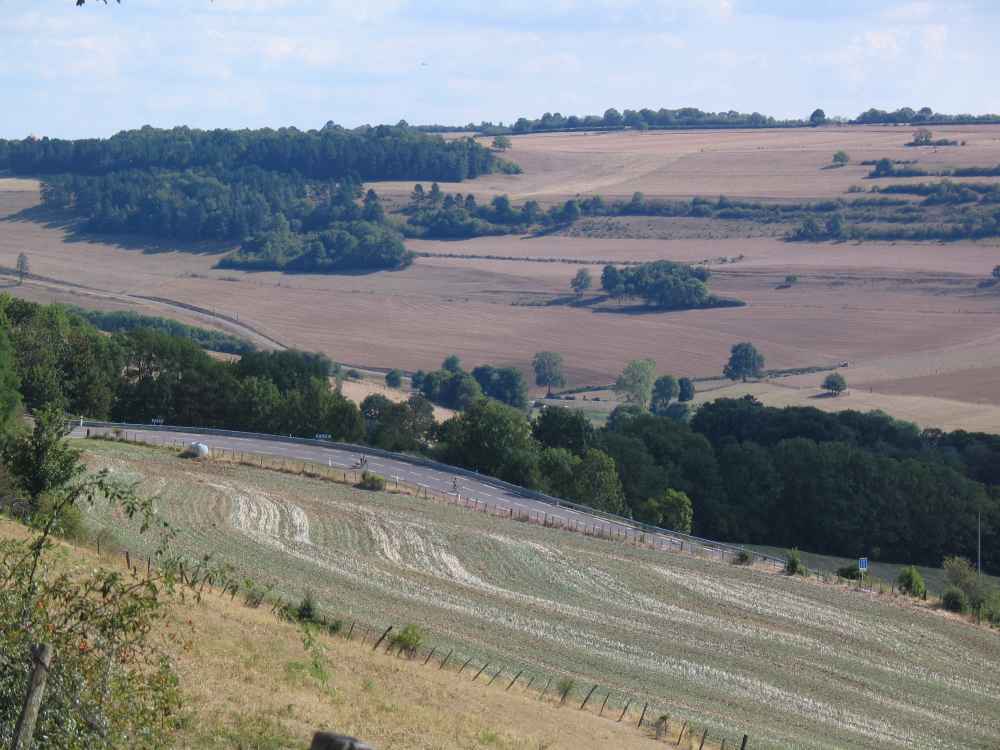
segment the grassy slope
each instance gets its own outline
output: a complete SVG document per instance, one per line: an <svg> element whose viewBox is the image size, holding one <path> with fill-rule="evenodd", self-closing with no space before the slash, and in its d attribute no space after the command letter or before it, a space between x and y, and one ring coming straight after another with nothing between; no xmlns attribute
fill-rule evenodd
<svg viewBox="0 0 1000 750"><path fill-rule="evenodd" d="M171 608L164 625L153 637L176 661L186 702L183 725L175 740L178 748L267 750L306 747L313 732L323 728L362 737L380 749L496 748L500 750L533 750L598 746L628 749L647 747L653 729L636 730L635 722L620 723L558 704L550 693L545 701L517 686L505 692L506 681L487 688L485 678L474 684L451 669L437 669L437 657L431 665L374 652L356 636L349 644L343 637L318 636L327 675L325 684L311 669L298 627L275 618L266 607L254 610L215 592L206 590L200 603L189 597ZM64 545L60 564L124 566L119 555L104 553L100 558L90 549ZM0 538L25 538L25 528L0 517ZM709 742L705 747L717 750L719 745ZM682 727L673 725L674 737Z"/></svg>
<svg viewBox="0 0 1000 750"><path fill-rule="evenodd" d="M581 683L592 681L655 703L656 710L690 719L733 741L746 730L757 747L820 748L921 747L988 747L1000 733L1000 639L997 634L899 601L679 556L671 556L482 516L402 496L360 492L347 487L244 467L185 463L166 452L128 445L89 443L93 463L142 480L145 490L160 493L159 510L185 531L177 543L192 555L209 552L245 573L275 583L279 592L294 599L310 588L325 610L377 626L418 622L430 628L432 644L514 668L526 666L543 675L573 674ZM140 547L131 530L117 522L117 532L133 551Z"/></svg>

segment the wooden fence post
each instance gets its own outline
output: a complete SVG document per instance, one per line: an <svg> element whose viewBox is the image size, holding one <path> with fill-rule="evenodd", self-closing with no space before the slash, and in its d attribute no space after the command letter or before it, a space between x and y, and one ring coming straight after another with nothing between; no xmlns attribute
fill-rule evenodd
<svg viewBox="0 0 1000 750"><path fill-rule="evenodd" d="M550 677L547 682L540 696L539 700L543 699L551 683L552 679L552 677Z"/></svg>
<svg viewBox="0 0 1000 750"><path fill-rule="evenodd" d="M497 678L503 672L503 668L500 668L496 674L489 681L487 686L489 686L493 684L493 683Z"/></svg>
<svg viewBox="0 0 1000 750"><path fill-rule="evenodd" d="M460 669L458 674L461 674L464 670L467 665L472 661L472 657L470 657L463 665Z"/></svg>
<svg viewBox="0 0 1000 750"><path fill-rule="evenodd" d="M618 720L618 723L622 721L630 705L631 701L629 698L626 703L620 716Z"/></svg>
<svg viewBox="0 0 1000 750"><path fill-rule="evenodd" d="M584 709L590 698L599 685L595 684L588 693L580 706L580 710Z"/></svg>
<svg viewBox="0 0 1000 750"><path fill-rule="evenodd" d="M599 716L603 716L603 711L604 711L611 693L610 690L609 691L606 695L604 700L600 711Z"/></svg>
<svg viewBox="0 0 1000 750"><path fill-rule="evenodd" d="M356 620L352 622L347 636L347 640L351 640L353 632L354 629L356 624Z"/></svg>
<svg viewBox="0 0 1000 750"><path fill-rule="evenodd" d="M34 732L41 705L52 656L51 645L42 643L32 647L32 656L33 666L24 703L15 728L11 750L30 750L33 744Z"/></svg>
<svg viewBox="0 0 1000 750"><path fill-rule="evenodd" d="M434 654L436 650L436 647L433 647L425 659L424 664L426 666L431 658Z"/></svg>
<svg viewBox="0 0 1000 750"><path fill-rule="evenodd" d="M678 738L675 744L676 747L679 747L685 731L687 727L687 720L682 725Z"/></svg>
<svg viewBox="0 0 1000 750"><path fill-rule="evenodd" d="M482 673L489 665L489 663L486 663L476 674L473 679L475 682Z"/></svg>
<svg viewBox="0 0 1000 750"><path fill-rule="evenodd" d="M453 653L454 649L452 649L446 656L444 660L440 663L439 670L444 668L444 667L450 658Z"/></svg>
<svg viewBox="0 0 1000 750"><path fill-rule="evenodd" d="M377 650L378 646L383 642L393 628L394 627L390 625L385 631L375 644L373 648L373 651Z"/></svg>
<svg viewBox="0 0 1000 750"><path fill-rule="evenodd" d="M648 702L646 702L642 711L637 727L641 729L648 707Z"/></svg>
<svg viewBox="0 0 1000 750"><path fill-rule="evenodd" d="M506 689L507 690L508 690L514 685L517 680L525 670L522 668L514 677Z"/></svg>
<svg viewBox="0 0 1000 750"><path fill-rule="evenodd" d="M699 745L699 750L703 750L706 739L708 734L708 730L706 729L705 729Z"/></svg>
<svg viewBox="0 0 1000 750"><path fill-rule="evenodd" d="M740 750L746 750L747 745L748 741L748 735L744 734L742 739L741 748Z"/></svg>

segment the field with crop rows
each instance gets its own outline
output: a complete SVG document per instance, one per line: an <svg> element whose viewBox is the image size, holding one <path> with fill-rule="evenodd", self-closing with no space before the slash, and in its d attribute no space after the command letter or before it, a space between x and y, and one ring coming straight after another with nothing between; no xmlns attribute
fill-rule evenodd
<svg viewBox="0 0 1000 750"><path fill-rule="evenodd" d="M477 514L402 495L363 492L342 485L240 466L187 462L164 450L109 443L87 442L89 462L141 483L144 492L156 495L158 511L181 530L175 546L191 557L209 554L295 600L311 589L326 614L377 626L415 622L427 627L431 642L486 660L600 684L660 706L732 740L747 731L758 748L989 748L1000 734L1000 637L995 633L896 600L681 556L653 552ZM97 507L89 519L112 529L119 543L140 554L144 548L135 528Z"/></svg>

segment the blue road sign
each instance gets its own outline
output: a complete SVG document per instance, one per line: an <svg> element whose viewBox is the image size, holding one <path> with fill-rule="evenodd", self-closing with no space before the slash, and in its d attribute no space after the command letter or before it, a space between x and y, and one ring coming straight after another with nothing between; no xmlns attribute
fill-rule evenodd
<svg viewBox="0 0 1000 750"><path fill-rule="evenodd" d="M858 565L859 571L863 572L867 572L869 567L869 561L867 557L860 557Z"/></svg>

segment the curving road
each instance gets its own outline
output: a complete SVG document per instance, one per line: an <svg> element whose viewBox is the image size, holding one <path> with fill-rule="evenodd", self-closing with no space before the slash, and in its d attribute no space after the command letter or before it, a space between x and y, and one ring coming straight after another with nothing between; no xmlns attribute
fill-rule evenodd
<svg viewBox="0 0 1000 750"><path fill-rule="evenodd" d="M572 530L588 530L601 536L634 539L642 536L645 542L667 551L683 551L723 560L732 558L739 548L661 531L654 533L631 525L624 519L617 521L558 504L543 501L502 486L487 477L471 477L463 470L450 471L424 466L399 459L367 455L367 468L386 478L389 483L399 482L424 489L435 494L473 500L504 512L513 509L513 514L527 514L541 522L547 520ZM343 470L357 469L364 448L349 449L288 442L265 436L234 436L165 429L144 429L140 427L75 426L70 437L82 438L86 436L124 432L128 439L150 444L181 445L199 441L214 449L310 462ZM756 559L778 565L784 562L754 553Z"/></svg>

